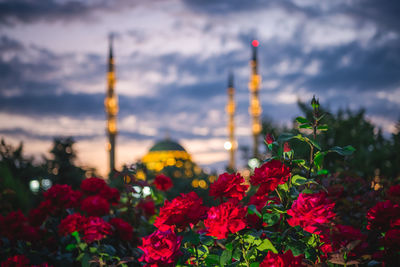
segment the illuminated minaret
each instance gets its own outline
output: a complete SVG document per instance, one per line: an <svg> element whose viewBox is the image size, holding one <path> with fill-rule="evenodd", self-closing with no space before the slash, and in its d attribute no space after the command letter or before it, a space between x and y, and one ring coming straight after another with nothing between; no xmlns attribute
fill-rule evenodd
<svg viewBox="0 0 400 267"><path fill-rule="evenodd" d="M115 147L117 131L117 125L118 101L117 97L115 93L115 72L113 52L112 45L112 36L110 36L109 42L109 50L108 67L107 80L108 84L107 93L105 100L105 108L107 115L107 132L109 141L107 145L107 149L109 152L109 163L110 173L115 170Z"/></svg>
<svg viewBox="0 0 400 267"><path fill-rule="evenodd" d="M230 73L228 79L228 103L226 107L227 115L228 113L228 132L229 140L226 147L229 151L229 163L228 167L232 170L236 169L235 168L235 157L236 143L234 135L234 121L235 109L234 94L235 92L233 82L233 75L234 74Z"/></svg>
<svg viewBox="0 0 400 267"><path fill-rule="evenodd" d="M250 103L249 112L251 116L252 129L253 141L253 156L257 158L259 153L258 154L259 135L261 131L261 126L260 117L262 110L259 99L259 91L261 82L261 78L258 74L257 50L259 43L257 40L253 40L251 44L252 46L252 57L250 62L251 70L251 75L249 84L250 96Z"/></svg>

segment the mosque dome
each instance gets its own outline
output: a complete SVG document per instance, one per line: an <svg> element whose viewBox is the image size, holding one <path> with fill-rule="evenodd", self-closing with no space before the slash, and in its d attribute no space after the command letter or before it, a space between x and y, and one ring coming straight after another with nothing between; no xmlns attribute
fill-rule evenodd
<svg viewBox="0 0 400 267"><path fill-rule="evenodd" d="M148 170L158 172L162 171L165 167L173 167L189 169L192 168L193 165L190 154L178 143L169 139L165 139L156 143L151 147L149 151L142 159L142 161L146 166Z"/></svg>

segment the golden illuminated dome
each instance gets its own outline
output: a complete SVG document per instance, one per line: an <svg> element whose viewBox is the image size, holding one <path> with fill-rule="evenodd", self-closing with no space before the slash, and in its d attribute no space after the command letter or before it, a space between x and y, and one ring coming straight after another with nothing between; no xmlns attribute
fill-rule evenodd
<svg viewBox="0 0 400 267"><path fill-rule="evenodd" d="M165 139L156 143L142 159L142 162L146 165L147 169L153 171L158 172L162 171L165 167L171 167L184 168L188 170L193 166L191 159L191 157L181 145L169 139Z"/></svg>

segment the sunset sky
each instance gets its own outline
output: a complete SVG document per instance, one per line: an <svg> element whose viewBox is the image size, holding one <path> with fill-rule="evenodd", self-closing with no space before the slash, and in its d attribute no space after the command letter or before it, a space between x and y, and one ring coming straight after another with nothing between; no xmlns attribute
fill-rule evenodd
<svg viewBox="0 0 400 267"><path fill-rule="evenodd" d="M365 109L369 119L388 134L394 131L394 124L400 117L400 2L395 0L289 0L145 0L74 0L0 0L0 136L13 145L23 141L26 153L39 158L50 150L53 136L74 136L79 164L95 167L104 175L107 167L104 101L106 89L107 37L111 32L115 36L114 49L117 77L116 91L119 97L120 111L118 121L119 134L117 140L117 166L133 162L143 156L155 141L162 139L167 135L180 142L201 166L223 167L229 158L222 146L227 139L225 106L227 101L226 89L228 72L233 71L235 78L237 108L236 125L239 145L251 145L248 109L249 97L247 84L249 80L250 43L255 38L259 40L259 68L262 78L261 98L264 117L268 117L280 124L290 124L293 117L300 115L296 100L309 101L315 93L322 105L334 111L340 108Z"/></svg>

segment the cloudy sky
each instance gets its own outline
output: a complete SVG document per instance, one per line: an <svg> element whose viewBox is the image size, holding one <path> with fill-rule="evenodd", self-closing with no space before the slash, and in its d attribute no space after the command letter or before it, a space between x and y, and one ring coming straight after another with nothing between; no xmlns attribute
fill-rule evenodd
<svg viewBox="0 0 400 267"><path fill-rule="evenodd" d="M389 133L394 131L394 124L400 117L400 2L396 0L254 0L250 1L236 0L113 0L0 0L0 136L10 143L24 142L26 153L37 155L49 152L53 136L74 136L80 164L95 166L104 174L107 166L104 102L106 87L107 36L112 32L115 36L114 50L117 73L116 91L119 97L120 111L118 120L117 161L119 165L137 160L150 148L154 141L164 138L167 133L182 144L193 156L195 161L204 166L217 162L223 167L228 157L222 146L226 138L226 117L225 112L227 75L230 70L235 76L237 111L236 121L239 146L250 144L248 105L249 100L247 84L249 79L250 42L254 37L260 41L259 52L260 70L262 77L261 97L264 116L271 118L277 123L288 124L299 112L296 104L297 98L308 102L315 93L323 105L333 110L340 108L366 108L369 119Z"/></svg>

